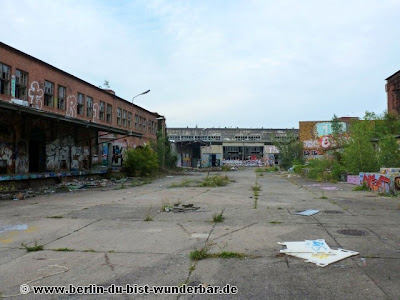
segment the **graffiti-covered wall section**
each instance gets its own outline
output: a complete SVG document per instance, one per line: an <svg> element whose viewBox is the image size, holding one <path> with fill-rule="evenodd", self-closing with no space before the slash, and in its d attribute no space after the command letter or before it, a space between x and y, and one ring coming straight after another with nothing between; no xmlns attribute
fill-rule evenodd
<svg viewBox="0 0 400 300"><path fill-rule="evenodd" d="M339 148L335 141L333 137L334 130L333 129L333 122L329 121L299 121L299 139L303 146L303 150L304 158L307 160L324 157L331 154L333 150ZM341 134L339 134L339 138L346 138L349 126L349 122L355 118L349 118L345 117L339 119L338 125L338 129L340 129Z"/></svg>
<svg viewBox="0 0 400 300"><path fill-rule="evenodd" d="M23 174L48 171L52 172L90 169L93 157L97 157L97 130L65 122L21 114L14 111L0 109L0 174Z"/></svg>

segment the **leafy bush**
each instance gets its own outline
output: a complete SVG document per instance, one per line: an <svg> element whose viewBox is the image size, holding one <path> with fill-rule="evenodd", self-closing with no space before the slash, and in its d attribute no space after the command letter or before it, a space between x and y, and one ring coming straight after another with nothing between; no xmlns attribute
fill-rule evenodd
<svg viewBox="0 0 400 300"><path fill-rule="evenodd" d="M303 169L305 166L303 165L294 165L293 168L294 173L299 174L301 174Z"/></svg>
<svg viewBox="0 0 400 300"><path fill-rule="evenodd" d="M157 155L149 145L139 146L133 149L126 150L124 162L123 164L124 170L128 175L141 176L149 176L153 174L157 171L159 166L158 163L158 159Z"/></svg>

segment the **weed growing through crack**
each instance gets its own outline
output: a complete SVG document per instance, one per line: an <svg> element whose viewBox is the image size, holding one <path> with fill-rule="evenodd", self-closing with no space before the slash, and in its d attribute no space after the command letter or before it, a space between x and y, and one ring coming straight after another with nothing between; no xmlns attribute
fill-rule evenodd
<svg viewBox="0 0 400 300"><path fill-rule="evenodd" d="M209 249L208 247L202 247L204 248L194 250L190 252L189 256L191 260L195 260L196 261L208 258L210 256Z"/></svg>
<svg viewBox="0 0 400 300"><path fill-rule="evenodd" d="M42 251L44 247L43 245L38 245L36 239L34 245L35 246L29 246L23 243L21 245L28 251L26 252L31 252Z"/></svg>
<svg viewBox="0 0 400 300"><path fill-rule="evenodd" d="M153 221L153 218L149 215L148 214L144 220L145 221Z"/></svg>
<svg viewBox="0 0 400 300"><path fill-rule="evenodd" d="M53 251L70 252L76 251L75 250L68 248L56 248L58 249L53 249Z"/></svg>
<svg viewBox="0 0 400 300"><path fill-rule="evenodd" d="M275 224L280 224L284 222L279 221L271 221L268 223Z"/></svg>
<svg viewBox="0 0 400 300"><path fill-rule="evenodd" d="M64 217L60 215L56 215L54 216L49 216L46 218L60 219Z"/></svg>
<svg viewBox="0 0 400 300"><path fill-rule="evenodd" d="M328 199L327 195L326 197L323 190L322 192L322 197L321 195L320 199Z"/></svg>
<svg viewBox="0 0 400 300"><path fill-rule="evenodd" d="M223 222L225 218L223 215L223 212L219 213L221 214L214 214L213 217L213 222L217 223L218 222Z"/></svg>
<svg viewBox="0 0 400 300"><path fill-rule="evenodd" d="M261 190L261 186L258 184L257 177L256 178L255 185L251 186L251 190L253 190L254 198L254 207L252 208L257 209L258 207L258 201L259 191Z"/></svg>
<svg viewBox="0 0 400 300"><path fill-rule="evenodd" d="M81 252L97 252L95 250L91 249L86 249L88 250L84 250Z"/></svg>
<svg viewBox="0 0 400 300"><path fill-rule="evenodd" d="M166 211L166 209L169 209L173 207L170 203L169 200L164 199L162 200L161 211Z"/></svg>
<svg viewBox="0 0 400 300"><path fill-rule="evenodd" d="M219 253L218 252L217 257L222 258L239 258L241 259L246 257L246 255L242 253L227 251L223 251Z"/></svg>

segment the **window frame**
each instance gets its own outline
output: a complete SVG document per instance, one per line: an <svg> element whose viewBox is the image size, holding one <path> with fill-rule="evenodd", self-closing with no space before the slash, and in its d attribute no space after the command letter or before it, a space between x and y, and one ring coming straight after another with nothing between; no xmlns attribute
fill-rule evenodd
<svg viewBox="0 0 400 300"><path fill-rule="evenodd" d="M11 66L5 64L0 62L0 94L5 95L10 95L11 93ZM4 67L8 67L8 72L3 72ZM4 78L7 76L8 76L8 78Z"/></svg>
<svg viewBox="0 0 400 300"><path fill-rule="evenodd" d="M78 92L77 102L76 109L77 115L84 116L85 108L85 95L81 93Z"/></svg>
<svg viewBox="0 0 400 300"><path fill-rule="evenodd" d="M54 107L54 83L50 81L46 80L44 82L44 105L48 107ZM49 93L49 89L50 87L50 91Z"/></svg>
<svg viewBox="0 0 400 300"><path fill-rule="evenodd" d="M63 85L58 85L57 94L57 108L60 110L65 110L66 108L66 87L62 86ZM60 97L60 90L64 90L63 97Z"/></svg>
<svg viewBox="0 0 400 300"><path fill-rule="evenodd" d="M106 122L108 123L112 123L112 105L108 103L107 102L106 118Z"/></svg>
<svg viewBox="0 0 400 300"><path fill-rule="evenodd" d="M18 69L16 69L15 76L15 98L18 99L23 100L27 100L27 95L29 79L29 75L28 72ZM21 95L21 91L23 91L23 97L19 96ZM22 82L21 78L25 78L24 82ZM18 75L19 72L19 77Z"/></svg>
<svg viewBox="0 0 400 300"><path fill-rule="evenodd" d="M92 118L93 116L93 98L89 96L86 95L86 117L88 117Z"/></svg>
<svg viewBox="0 0 400 300"><path fill-rule="evenodd" d="M99 108L99 120L104 121L105 119L105 103L104 101L100 101Z"/></svg>

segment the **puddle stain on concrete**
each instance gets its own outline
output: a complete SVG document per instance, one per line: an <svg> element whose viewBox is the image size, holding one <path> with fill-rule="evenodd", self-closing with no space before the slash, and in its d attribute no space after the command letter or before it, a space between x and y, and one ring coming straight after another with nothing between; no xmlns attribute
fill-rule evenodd
<svg viewBox="0 0 400 300"><path fill-rule="evenodd" d="M4 238L0 238L0 243L6 244L10 244L14 241L14 237L18 235L21 231L23 232L30 233L36 231L37 231L37 227L33 226L29 228L27 224L16 224L18 225L14 225L2 226L0 228L0 234L4 232L8 232L7 233Z"/></svg>

